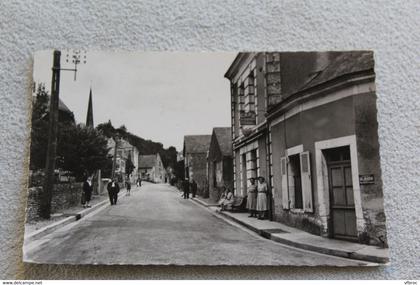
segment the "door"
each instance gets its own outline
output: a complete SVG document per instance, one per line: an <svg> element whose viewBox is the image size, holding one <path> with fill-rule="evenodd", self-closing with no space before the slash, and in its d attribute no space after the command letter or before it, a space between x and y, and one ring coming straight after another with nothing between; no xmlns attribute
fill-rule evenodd
<svg viewBox="0 0 420 285"><path fill-rule="evenodd" d="M352 180L351 164L350 160L346 160L347 156L345 153L334 157L338 158L334 161L327 161L328 165L329 185L330 197L332 236L339 239L357 240L357 231L353 189Z"/></svg>

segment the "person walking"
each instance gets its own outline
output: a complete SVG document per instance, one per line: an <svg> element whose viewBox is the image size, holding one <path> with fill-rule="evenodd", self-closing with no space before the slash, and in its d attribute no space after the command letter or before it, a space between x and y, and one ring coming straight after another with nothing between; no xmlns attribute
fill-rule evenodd
<svg viewBox="0 0 420 285"><path fill-rule="evenodd" d="M125 184L126 184L126 196L130 196L131 188L131 184L129 180L127 180Z"/></svg>
<svg viewBox="0 0 420 285"><path fill-rule="evenodd" d="M118 182L116 182L114 178L108 183L107 188L109 197L111 205L115 205L117 204L118 194L120 189L119 188Z"/></svg>
<svg viewBox="0 0 420 285"><path fill-rule="evenodd" d="M250 214L249 217L257 217L257 213L256 209L257 203L257 197L258 193L257 186L255 183L255 178L250 178L250 183L252 184L248 187L247 192L247 208Z"/></svg>
<svg viewBox="0 0 420 285"><path fill-rule="evenodd" d="M196 197L197 189L197 184L195 180L193 179L191 184L192 198L195 198Z"/></svg>
<svg viewBox="0 0 420 285"><path fill-rule="evenodd" d="M265 217L266 212L268 211L267 200L268 187L266 182L265 181L264 177L259 176L258 180L258 184L257 189L258 192L257 197L257 202L256 209L258 213L258 219L263 220Z"/></svg>
<svg viewBox="0 0 420 285"><path fill-rule="evenodd" d="M92 182L92 178L88 176L86 180L84 181L83 186L84 203L82 203L84 208L89 208L91 207L90 203L93 189Z"/></svg>
<svg viewBox="0 0 420 285"><path fill-rule="evenodd" d="M190 187L189 182L187 177L183 182L183 198L185 199L189 199L189 193L190 189L189 189Z"/></svg>

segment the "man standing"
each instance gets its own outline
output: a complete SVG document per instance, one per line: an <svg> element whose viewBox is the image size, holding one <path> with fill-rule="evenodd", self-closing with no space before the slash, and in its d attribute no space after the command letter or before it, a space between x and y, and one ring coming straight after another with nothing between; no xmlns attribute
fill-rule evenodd
<svg viewBox="0 0 420 285"><path fill-rule="evenodd" d="M125 184L126 184L126 196L130 196L131 186L131 184L129 180L127 180Z"/></svg>
<svg viewBox="0 0 420 285"><path fill-rule="evenodd" d="M190 188L189 190L190 186L189 183L188 178L185 178L184 182L183 183L183 194L184 192L183 198L185 199L189 199L189 192Z"/></svg>
<svg viewBox="0 0 420 285"><path fill-rule="evenodd" d="M197 189L197 184L193 178L191 185L192 195L193 199L194 198L196 197Z"/></svg>
<svg viewBox="0 0 420 285"><path fill-rule="evenodd" d="M118 184L115 180L114 178L108 183L107 188L111 205L115 205L117 204L118 194L120 189Z"/></svg>
<svg viewBox="0 0 420 285"><path fill-rule="evenodd" d="M90 203L92 194L93 187L92 186L92 179L91 177L87 177L83 184L83 191L85 203L82 203L84 208L89 208L91 207Z"/></svg>

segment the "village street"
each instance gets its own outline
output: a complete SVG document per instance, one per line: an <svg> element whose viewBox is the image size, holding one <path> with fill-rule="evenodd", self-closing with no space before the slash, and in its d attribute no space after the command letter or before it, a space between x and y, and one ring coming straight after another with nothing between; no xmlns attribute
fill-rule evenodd
<svg viewBox="0 0 420 285"><path fill-rule="evenodd" d="M139 188L133 187L131 196L121 196L117 205L113 206L109 205L104 209L71 225L44 237L44 241L35 241L26 251L26 260L33 260L40 263L102 264L149 264L240 265L314 265L353 266L365 264L364 262L329 256L287 247L259 236L213 215L203 207L190 200L182 200L181 193L171 186L164 184L146 184Z"/></svg>

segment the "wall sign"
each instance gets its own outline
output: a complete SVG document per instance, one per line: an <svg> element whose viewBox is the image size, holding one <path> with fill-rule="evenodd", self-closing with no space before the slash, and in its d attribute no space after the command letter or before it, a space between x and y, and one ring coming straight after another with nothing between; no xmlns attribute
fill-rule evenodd
<svg viewBox="0 0 420 285"><path fill-rule="evenodd" d="M240 124L244 126L245 125L255 125L256 123L256 113L254 112L247 112L241 111L240 114Z"/></svg>
<svg viewBox="0 0 420 285"><path fill-rule="evenodd" d="M374 176L373 174L369 174L367 175L359 175L359 182L361 185L368 184L373 184L375 183Z"/></svg>

